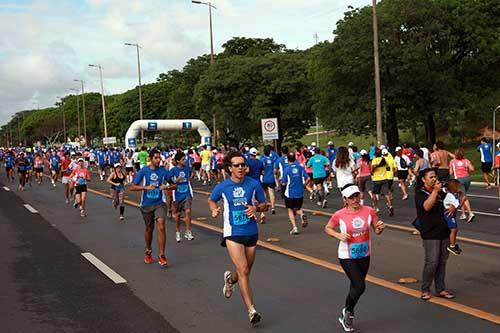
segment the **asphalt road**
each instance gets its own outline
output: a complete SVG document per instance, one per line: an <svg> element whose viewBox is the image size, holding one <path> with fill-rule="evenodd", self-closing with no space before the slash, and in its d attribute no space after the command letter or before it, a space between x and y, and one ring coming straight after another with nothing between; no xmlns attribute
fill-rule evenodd
<svg viewBox="0 0 500 333"><path fill-rule="evenodd" d="M61 185L54 189L46 182L41 186L35 185L32 191L20 192L8 183L12 191L6 192L0 186L0 211L2 251L6 269L0 275L2 283L10 287L0 299L9 331L78 331L163 332L176 329L182 332L251 331L238 292L228 301L221 294L222 272L231 266L225 250L219 246L219 233L194 226L195 241L174 243L171 223L168 228L167 255L172 265L165 269L152 265L143 264L143 225L138 209L127 206L125 223L120 222L108 199L94 194L89 194L89 216L82 219L76 210L65 204ZM343 274L272 251L259 248L256 265L252 275L256 306L265 318L258 331L279 332L314 332L341 331L336 319L349 284ZM369 283L356 311L356 329L363 332L471 331L492 332L498 330L498 325L436 304L424 303L418 299L387 288ZM500 308L496 295L500 294L498 249L463 243L464 254L450 259L447 279L449 287L457 294L457 301L497 315ZM403 276L420 276L422 261L422 249L418 238L408 233L389 229L380 237L374 236L371 275L392 281ZM267 225L261 225L261 239L277 237L279 246L336 263L336 242L323 234L322 229L328 218L321 216L311 216L311 226L298 236L290 237L284 209L278 209L278 214L269 217ZM80 252L91 252L127 280L126 284L116 285L82 257ZM207 217L206 196L197 193L194 204L194 217ZM40 214L31 214L22 206L23 202L31 204ZM90 187L107 192L107 185L94 181ZM221 226L221 221L206 219L207 223ZM478 227L477 235L490 235ZM488 223L499 228L494 219ZM135 192L128 199L136 201Z"/></svg>

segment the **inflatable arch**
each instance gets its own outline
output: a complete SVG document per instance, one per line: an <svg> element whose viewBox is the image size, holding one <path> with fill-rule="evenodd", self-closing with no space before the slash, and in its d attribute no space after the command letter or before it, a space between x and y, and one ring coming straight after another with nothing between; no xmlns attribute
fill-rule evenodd
<svg viewBox="0 0 500 333"><path fill-rule="evenodd" d="M210 147L212 144L212 136L210 131L204 122L198 119L179 119L157 120L148 120L144 119L142 120L138 120L133 122L127 131L125 138L126 148L131 149L135 149L137 145L136 137L140 134L141 130L148 131L167 131L180 130L178 131L187 130L197 130L201 138L201 144Z"/></svg>

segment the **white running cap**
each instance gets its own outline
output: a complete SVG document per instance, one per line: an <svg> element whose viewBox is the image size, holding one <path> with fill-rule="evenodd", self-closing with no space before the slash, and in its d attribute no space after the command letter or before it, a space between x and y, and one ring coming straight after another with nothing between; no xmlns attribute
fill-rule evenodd
<svg viewBox="0 0 500 333"><path fill-rule="evenodd" d="M316 146L316 142L312 142L311 145L312 146Z"/></svg>
<svg viewBox="0 0 500 333"><path fill-rule="evenodd" d="M361 155L366 155L367 153L368 152L364 149L363 148L360 152Z"/></svg>
<svg viewBox="0 0 500 333"><path fill-rule="evenodd" d="M354 143L353 142L349 142L348 145L349 146L354 146Z"/></svg>
<svg viewBox="0 0 500 333"><path fill-rule="evenodd" d="M386 146L384 145L382 145L379 147L381 150L386 149Z"/></svg>
<svg viewBox="0 0 500 333"><path fill-rule="evenodd" d="M333 141L328 141L328 145L333 145L334 144Z"/></svg>
<svg viewBox="0 0 500 333"><path fill-rule="evenodd" d="M387 155L388 153L388 151L385 147L384 150L383 148L381 152L382 154L383 155Z"/></svg>
<svg viewBox="0 0 500 333"><path fill-rule="evenodd" d="M352 196L353 194L360 193L360 191L357 185L352 185L345 188L345 189L341 191L342 195L344 198L348 198Z"/></svg>
<svg viewBox="0 0 500 333"><path fill-rule="evenodd" d="M255 147L252 147L249 152L251 155L257 155L258 151Z"/></svg>
<svg viewBox="0 0 500 333"><path fill-rule="evenodd" d="M397 152L401 150L402 148L399 146L395 148L396 153Z"/></svg>

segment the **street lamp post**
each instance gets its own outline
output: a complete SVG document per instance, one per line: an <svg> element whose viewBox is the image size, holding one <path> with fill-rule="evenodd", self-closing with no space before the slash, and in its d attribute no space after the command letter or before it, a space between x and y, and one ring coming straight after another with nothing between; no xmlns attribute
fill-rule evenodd
<svg viewBox="0 0 500 333"><path fill-rule="evenodd" d="M205 2L194 0L192 0L192 3L195 4L205 5L208 6L209 10L209 15L210 37L210 64L213 65L214 63L214 57L213 38L212 17L212 13L211 8L217 9L216 7L211 4L211 2ZM213 145L216 146L217 135L216 126L216 120L215 113L213 113L213 136L214 140Z"/></svg>
<svg viewBox="0 0 500 333"><path fill-rule="evenodd" d="M77 115L78 133L78 138L80 138L81 134L80 116L79 105L79 98L78 96L79 90L75 88L70 88L70 90L75 92L76 93L77 107Z"/></svg>
<svg viewBox="0 0 500 333"><path fill-rule="evenodd" d="M140 120L144 119L143 118L143 111L142 96L141 89L142 85L141 80L141 75L140 58L140 54L139 50L140 48L139 44L135 43L125 43L125 45L130 46L135 46L136 48L137 54L138 74L139 85L138 89L139 93L139 102ZM141 128L141 146L144 146L144 132Z"/></svg>
<svg viewBox="0 0 500 333"><path fill-rule="evenodd" d="M376 122L377 142L377 146L383 144L382 112L381 107L381 97L380 74L379 49L378 42L378 29L376 8L377 2L376 0L372 0L373 31L374 62L375 78L376 107Z"/></svg>
<svg viewBox="0 0 500 333"><path fill-rule="evenodd" d="M65 116L64 99L61 97L57 96L55 97L61 100L61 105L63 120L63 143L66 143L67 138L66 137L66 127Z"/></svg>
<svg viewBox="0 0 500 333"><path fill-rule="evenodd" d="M84 95L85 97L84 86L84 81L82 80L74 79L75 82L79 82L81 83L82 93L82 103L83 121L83 127L85 142L89 142L87 140L87 132L86 119L85 100Z"/></svg>
<svg viewBox="0 0 500 333"><path fill-rule="evenodd" d="M104 130L104 136L107 137L108 137L107 131L106 114L105 108L104 91L103 84L102 71L102 67L99 63L98 65L89 64L90 67L95 67L99 68L100 78L101 93L102 103L103 114Z"/></svg>

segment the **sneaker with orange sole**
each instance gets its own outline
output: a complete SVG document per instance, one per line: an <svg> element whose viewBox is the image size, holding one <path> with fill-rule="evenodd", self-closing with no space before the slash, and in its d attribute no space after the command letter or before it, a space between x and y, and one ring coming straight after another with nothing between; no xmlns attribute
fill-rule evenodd
<svg viewBox="0 0 500 333"><path fill-rule="evenodd" d="M160 255L158 259L158 263L162 266L164 266L168 265L168 261L166 257L164 256L166 255Z"/></svg>
<svg viewBox="0 0 500 333"><path fill-rule="evenodd" d="M144 262L147 264L151 264L155 261L154 260L152 256L152 251L146 251L144 258Z"/></svg>

